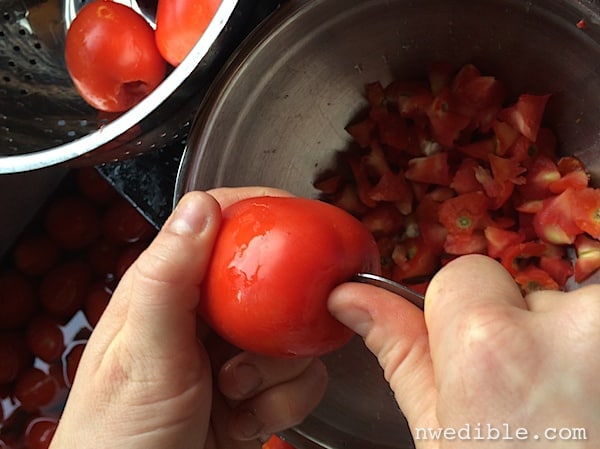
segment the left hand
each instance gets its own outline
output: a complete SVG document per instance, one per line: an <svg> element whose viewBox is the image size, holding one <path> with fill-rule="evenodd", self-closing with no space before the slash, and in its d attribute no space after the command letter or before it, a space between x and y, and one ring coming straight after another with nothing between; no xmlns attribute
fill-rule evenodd
<svg viewBox="0 0 600 449"><path fill-rule="evenodd" d="M323 364L317 359L278 360L240 351L234 355L230 348L211 336L205 346L198 337L199 324L196 310L199 300L199 285L203 279L221 220L221 208L245 197L265 195L290 195L285 192L261 188L240 188L188 193L180 202L155 239L123 277L85 349L65 408L50 449L108 449L261 448L261 438L299 423L317 405L325 390L327 375Z"/></svg>

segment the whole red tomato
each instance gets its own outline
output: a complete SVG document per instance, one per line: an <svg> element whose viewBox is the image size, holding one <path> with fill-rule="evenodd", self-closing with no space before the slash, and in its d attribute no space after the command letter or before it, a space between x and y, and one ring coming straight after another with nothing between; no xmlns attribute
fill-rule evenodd
<svg viewBox="0 0 600 449"><path fill-rule="evenodd" d="M66 65L76 87L84 99L92 106L103 111L116 112L125 111L136 104L158 86L165 77L167 65L156 47L153 30L143 17L127 6L110 1L96 0L84 6L79 12L68 29L65 45Z"/></svg>
<svg viewBox="0 0 600 449"><path fill-rule="evenodd" d="M335 206L316 200L301 198L259 197L238 202L223 211L223 220L203 286L199 312L211 327L226 340L243 349L267 355L283 357L303 357L320 355L339 348L351 338L352 332L332 317L327 308L327 298L333 289L359 272L380 272L379 253L372 235L357 219Z"/></svg>
<svg viewBox="0 0 600 449"><path fill-rule="evenodd" d="M205 31L219 6L222 0L159 0L156 15L156 42L160 52L169 63L176 67L184 59Z"/></svg>

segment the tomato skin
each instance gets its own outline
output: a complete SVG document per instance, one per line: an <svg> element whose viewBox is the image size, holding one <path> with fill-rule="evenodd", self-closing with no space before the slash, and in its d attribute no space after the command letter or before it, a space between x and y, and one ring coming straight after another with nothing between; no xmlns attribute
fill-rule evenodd
<svg viewBox="0 0 600 449"><path fill-rule="evenodd" d="M62 196L53 200L48 206L45 215L44 220L47 233L62 249L73 250L85 248L94 242L97 238L99 234L99 214L95 206L83 197L74 194Z"/></svg>
<svg viewBox="0 0 600 449"><path fill-rule="evenodd" d="M38 368L32 367L21 375L16 383L14 392L15 398L19 401L22 408L26 411L33 412L50 405L56 399L59 392L59 385L55 378L47 373Z"/></svg>
<svg viewBox="0 0 600 449"><path fill-rule="evenodd" d="M220 231L203 285L199 311L201 315L214 330L231 343L243 349L266 355L285 357L303 357L320 355L340 347L351 339L352 332L336 320L327 310L327 298L333 289L360 271L380 273L380 264L377 246L371 234L358 220L335 206L316 200L300 198L260 197L241 201L225 209Z"/></svg>
<svg viewBox="0 0 600 449"><path fill-rule="evenodd" d="M82 96L91 106L102 111L121 112L129 109L140 101L159 85L165 77L167 65L156 47L153 30L144 18L128 7L112 1L97 0L85 5L76 16L67 32L65 44L65 57L67 68L76 87Z"/></svg>
<svg viewBox="0 0 600 449"><path fill-rule="evenodd" d="M53 436L56 430L58 423L57 419L51 417L35 416L27 422L25 429L25 444L28 449L48 449Z"/></svg>
<svg viewBox="0 0 600 449"><path fill-rule="evenodd" d="M44 308L50 315L59 319L69 319L80 309L84 302L86 293L91 280L92 272L90 267L86 262L79 260L73 260L64 262L46 274L41 281L39 293L41 302Z"/></svg>
<svg viewBox="0 0 600 449"><path fill-rule="evenodd" d="M184 59L203 34L221 4L221 0L159 0L156 15L156 44L161 54L171 65L176 66Z"/></svg>

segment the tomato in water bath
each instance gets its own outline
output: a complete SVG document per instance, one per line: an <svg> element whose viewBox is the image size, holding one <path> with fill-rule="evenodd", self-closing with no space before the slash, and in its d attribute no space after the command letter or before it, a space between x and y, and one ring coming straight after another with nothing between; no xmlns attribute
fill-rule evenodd
<svg viewBox="0 0 600 449"><path fill-rule="evenodd" d="M243 349L267 355L283 357L303 357L320 355L338 349L351 338L352 332L332 317L327 308L327 298L333 289L359 272L380 273L379 253L372 235L355 217L336 207L321 201L302 198L260 197L243 200L224 209L222 223L202 289L199 311L210 326L226 340Z"/></svg>

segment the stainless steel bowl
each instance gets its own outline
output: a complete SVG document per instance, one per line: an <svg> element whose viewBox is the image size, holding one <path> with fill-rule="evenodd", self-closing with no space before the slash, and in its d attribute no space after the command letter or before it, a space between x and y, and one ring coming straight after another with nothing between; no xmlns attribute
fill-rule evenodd
<svg viewBox="0 0 600 449"><path fill-rule="evenodd" d="M67 162L73 164L97 164L127 157L182 141L186 136L198 105L218 68L247 32L246 23L257 6L252 2L239 2L235 0L223 0L215 16L196 45L182 63L170 73L161 85L135 107L122 114L100 114L81 99L68 74L64 60L64 41L67 28L79 9L85 4L85 0L62 0L28 1L6 0L1 3L0 32L0 174L27 171ZM145 16L151 24L154 19L156 0L117 0L131 6Z"/></svg>
<svg viewBox="0 0 600 449"><path fill-rule="evenodd" d="M526 91L554 93L548 107L548 119L566 153L580 157L590 169L596 183L600 176L600 17L597 2L578 0L309 0L292 2L280 10L246 41L219 77L197 117L180 167L175 196L176 201L185 191L222 186L269 185L281 188L311 198L319 194L312 185L317 172L333 165L336 152L346 149L350 140L343 128L367 105L363 95L365 83L378 80L385 83L397 78L424 77L427 64L440 58L459 64L469 62L505 81L512 95ZM321 406L288 436L298 447L323 447L339 449L399 449L413 447L411 436L376 362L358 340L325 358L332 379ZM588 23L584 30L575 25L581 18Z"/></svg>

